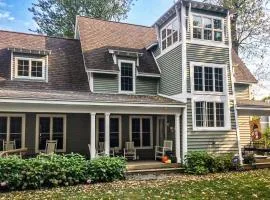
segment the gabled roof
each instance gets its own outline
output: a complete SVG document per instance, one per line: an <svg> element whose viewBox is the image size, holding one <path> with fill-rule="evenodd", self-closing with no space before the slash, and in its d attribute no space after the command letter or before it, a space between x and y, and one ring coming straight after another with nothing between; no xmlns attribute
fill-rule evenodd
<svg viewBox="0 0 270 200"><path fill-rule="evenodd" d="M137 68L139 72L146 73L159 73L158 68L150 52L145 49L151 44L157 40L156 34L154 28L138 25L108 21L78 16L77 19L77 25L78 27L82 50L84 58L86 69L90 70L98 70L117 71L118 69L117 65L114 63L112 55L109 53L109 49L116 49L141 53L144 55L140 58L140 66Z"/></svg>
<svg viewBox="0 0 270 200"><path fill-rule="evenodd" d="M258 82L254 76L250 71L242 60L233 49L232 51L232 60L234 68L234 75L237 83L256 83Z"/></svg>

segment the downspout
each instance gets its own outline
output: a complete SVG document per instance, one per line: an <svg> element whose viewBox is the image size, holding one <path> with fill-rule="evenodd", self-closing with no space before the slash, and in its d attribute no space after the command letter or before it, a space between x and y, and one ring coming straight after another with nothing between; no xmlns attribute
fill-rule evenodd
<svg viewBox="0 0 270 200"><path fill-rule="evenodd" d="M238 119L238 115L236 99L235 92L235 85L234 87L235 80L233 71L232 54L232 47L231 30L231 17L229 12L228 10L227 17L228 28L229 34L228 32L229 46L229 55L230 63L231 81L232 85L233 99L234 110L235 116L236 130L237 140L238 150L240 165L243 165L243 162L240 138L240 132Z"/></svg>

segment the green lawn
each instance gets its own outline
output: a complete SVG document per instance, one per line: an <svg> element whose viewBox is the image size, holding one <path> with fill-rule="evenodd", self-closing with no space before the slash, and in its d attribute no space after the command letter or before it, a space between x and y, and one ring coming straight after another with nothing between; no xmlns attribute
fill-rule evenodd
<svg viewBox="0 0 270 200"><path fill-rule="evenodd" d="M195 199L258 199L270 199L270 169L266 169L260 170L246 172L219 174L215 174L204 176L177 175L166 179L146 181L122 181L104 184L84 185L62 188L47 189L34 191L13 192L0 194L0 199L24 199L28 200L41 199L117 199Z"/></svg>

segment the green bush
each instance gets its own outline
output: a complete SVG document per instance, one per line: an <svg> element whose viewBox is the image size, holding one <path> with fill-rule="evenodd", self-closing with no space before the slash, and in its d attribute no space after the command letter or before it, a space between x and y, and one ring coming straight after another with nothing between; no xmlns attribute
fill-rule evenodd
<svg viewBox="0 0 270 200"><path fill-rule="evenodd" d="M256 162L254 155L255 154L249 154L245 156L244 157L244 162L243 160L244 164L252 164Z"/></svg>
<svg viewBox="0 0 270 200"><path fill-rule="evenodd" d="M236 168L235 164L233 162L234 155L232 154L220 154L214 155L216 154L211 154L205 151L193 151L195 152L190 152L186 155L185 160L185 171L188 173L201 175L204 174L216 172L224 172L232 170Z"/></svg>
<svg viewBox="0 0 270 200"><path fill-rule="evenodd" d="M41 155L35 158L23 159L13 156L15 157L0 158L0 189L8 189L12 190L17 189L34 189L44 187L64 186L73 185L81 183L86 183L89 179L96 182L101 181L111 181L125 177L124 176L125 162L120 158L101 157L91 161L86 160L85 157L78 154L60 155L53 154L55 155Z"/></svg>
<svg viewBox="0 0 270 200"><path fill-rule="evenodd" d="M89 177L91 181L96 182L107 182L115 180L119 180L124 179L124 176L126 168L126 163L125 159L117 157L112 157L112 158L103 156L105 157L100 157L93 160L89 163L89 167L88 168L90 177Z"/></svg>

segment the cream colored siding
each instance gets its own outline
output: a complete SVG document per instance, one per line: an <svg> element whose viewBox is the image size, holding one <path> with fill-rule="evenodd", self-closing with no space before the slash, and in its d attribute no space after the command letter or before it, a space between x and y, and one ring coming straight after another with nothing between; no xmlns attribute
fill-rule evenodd
<svg viewBox="0 0 270 200"><path fill-rule="evenodd" d="M248 84L237 84L236 82L235 87L235 92L236 98L240 100L240 99L243 100L248 100L250 99L250 95L249 86Z"/></svg>
<svg viewBox="0 0 270 200"><path fill-rule="evenodd" d="M249 116L239 115L238 117L238 121L239 125L240 135L241 145L242 147L250 143L250 128L249 124L250 118Z"/></svg>

